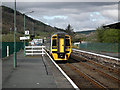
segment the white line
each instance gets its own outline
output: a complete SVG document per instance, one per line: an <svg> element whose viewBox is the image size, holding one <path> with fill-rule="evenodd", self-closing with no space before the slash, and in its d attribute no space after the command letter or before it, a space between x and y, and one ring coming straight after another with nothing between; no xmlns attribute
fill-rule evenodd
<svg viewBox="0 0 120 90"><path fill-rule="evenodd" d="M85 53L94 55L99 56L106 58L113 59L119 61L120 61L120 59L118 58L116 58L104 55L100 54L98 54L90 52L80 50L76 49L71 49L73 50Z"/></svg>
<svg viewBox="0 0 120 90"><path fill-rule="evenodd" d="M46 53L26 53L26 55L39 55L44 54Z"/></svg>
<svg viewBox="0 0 120 90"><path fill-rule="evenodd" d="M67 79L76 90L80 90L78 87L67 75L55 62L47 52L45 51L48 56L54 64L60 71Z"/></svg>
<svg viewBox="0 0 120 90"><path fill-rule="evenodd" d="M45 46L25 46L25 48L45 48Z"/></svg>
<svg viewBox="0 0 120 90"><path fill-rule="evenodd" d="M28 49L30 50L24 50L27 51L43 51L41 50L34 50Z"/></svg>

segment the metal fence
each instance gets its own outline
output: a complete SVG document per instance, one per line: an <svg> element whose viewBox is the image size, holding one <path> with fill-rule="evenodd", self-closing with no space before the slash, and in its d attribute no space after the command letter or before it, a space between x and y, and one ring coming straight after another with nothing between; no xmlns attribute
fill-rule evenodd
<svg viewBox="0 0 120 90"><path fill-rule="evenodd" d="M31 56L36 55L42 55L42 57L45 53L45 49L44 51L45 47L46 46L25 46L26 51L26 55L33 55Z"/></svg>
<svg viewBox="0 0 120 90"><path fill-rule="evenodd" d="M79 43L79 48L85 50L95 51L100 52L111 52L115 53L120 52L120 43L81 43L80 45Z"/></svg>
<svg viewBox="0 0 120 90"><path fill-rule="evenodd" d="M2 42L2 58L6 57L7 55L7 46L9 46L9 54L13 54L14 52L14 42ZM19 50L24 49L24 42L16 42L16 52L21 51ZM26 44L27 45L28 45L27 41Z"/></svg>

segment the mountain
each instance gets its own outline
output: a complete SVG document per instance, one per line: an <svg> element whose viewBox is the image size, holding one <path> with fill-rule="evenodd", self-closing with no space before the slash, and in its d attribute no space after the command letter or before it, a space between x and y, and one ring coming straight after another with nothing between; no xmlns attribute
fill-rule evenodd
<svg viewBox="0 0 120 90"><path fill-rule="evenodd" d="M58 32L63 31L65 30L55 27L53 27L49 25L47 25L42 22L31 18L27 16L26 17L26 30L29 30L30 32L30 34L35 34L36 36L47 37L49 36L50 37L53 32ZM2 34L4 35L11 34L9 33L13 34L14 32L14 10L8 7L4 6L2 6ZM24 18L23 14L18 11L16 11L16 20L17 30L17 34L24 35Z"/></svg>
<svg viewBox="0 0 120 90"><path fill-rule="evenodd" d="M75 32L78 34L89 34L96 31L97 30L90 30L88 31L83 31Z"/></svg>

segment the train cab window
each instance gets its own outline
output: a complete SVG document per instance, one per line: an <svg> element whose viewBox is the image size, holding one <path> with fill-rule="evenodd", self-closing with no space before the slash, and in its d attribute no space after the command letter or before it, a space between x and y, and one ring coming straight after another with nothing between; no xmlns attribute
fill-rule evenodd
<svg viewBox="0 0 120 90"><path fill-rule="evenodd" d="M56 39L53 39L52 46L57 46Z"/></svg>
<svg viewBox="0 0 120 90"><path fill-rule="evenodd" d="M67 36L65 36L65 38L70 38Z"/></svg>
<svg viewBox="0 0 120 90"><path fill-rule="evenodd" d="M66 46L70 46L70 40L68 39L64 40L66 41L66 44L65 42Z"/></svg>
<svg viewBox="0 0 120 90"><path fill-rule="evenodd" d="M53 38L57 38L57 36L53 36Z"/></svg>

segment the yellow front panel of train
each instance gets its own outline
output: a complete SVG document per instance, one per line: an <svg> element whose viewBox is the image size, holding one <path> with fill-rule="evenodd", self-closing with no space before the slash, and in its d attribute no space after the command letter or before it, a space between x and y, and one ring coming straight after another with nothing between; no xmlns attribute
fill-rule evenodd
<svg viewBox="0 0 120 90"><path fill-rule="evenodd" d="M64 38L59 38L59 51L60 53L64 53Z"/></svg>

